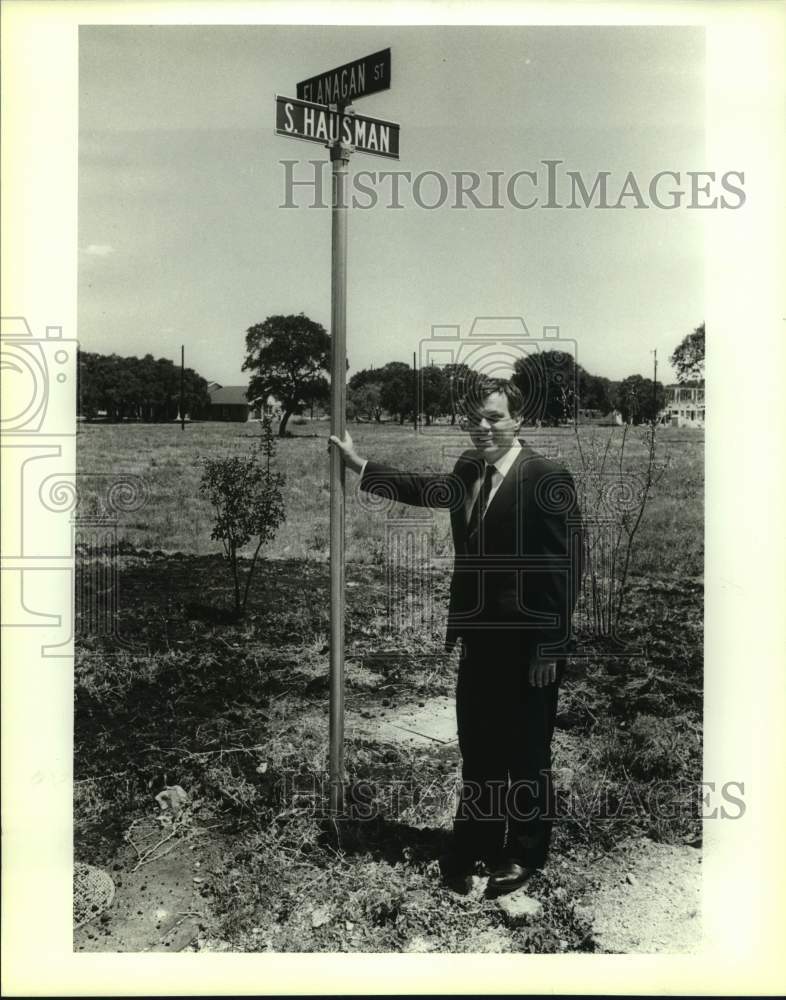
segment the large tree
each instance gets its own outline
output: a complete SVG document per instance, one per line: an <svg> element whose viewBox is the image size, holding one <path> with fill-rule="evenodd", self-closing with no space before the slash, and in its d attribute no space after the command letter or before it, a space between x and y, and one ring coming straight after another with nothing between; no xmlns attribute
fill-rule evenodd
<svg viewBox="0 0 786 1000"><path fill-rule="evenodd" d="M347 389L347 398L348 412L351 407L355 417L359 420L363 418L370 421L381 422L382 412L382 381L364 381L359 384L353 384L351 379Z"/></svg>
<svg viewBox="0 0 786 1000"><path fill-rule="evenodd" d="M512 379L518 386L525 399L524 420L528 423L541 419L544 423L555 425L563 421L574 420L579 398L578 394L580 377L583 371L570 354L555 350L549 350L518 359L515 364Z"/></svg>
<svg viewBox="0 0 786 1000"><path fill-rule="evenodd" d="M455 425L464 393L467 391L472 373L470 368L465 363L447 363L442 368L444 378L442 384L441 413L451 415L451 425Z"/></svg>
<svg viewBox="0 0 786 1000"><path fill-rule="evenodd" d="M358 370L348 379L348 387L355 389L359 388L369 383L381 383L381 369L371 368Z"/></svg>
<svg viewBox="0 0 786 1000"><path fill-rule="evenodd" d="M348 379L347 394L348 408L351 404L355 417L381 422L383 409L382 394L384 380L380 369L369 368L357 371Z"/></svg>
<svg viewBox="0 0 786 1000"><path fill-rule="evenodd" d="M624 421L637 424L654 420L665 406L665 390L661 382L654 382L650 379L637 374L626 377L616 389L615 405L622 415Z"/></svg>
<svg viewBox="0 0 786 1000"><path fill-rule="evenodd" d="M685 336L671 356L670 361L677 372L677 378L680 383L704 378L705 366L705 324L703 321L693 332Z"/></svg>
<svg viewBox="0 0 786 1000"><path fill-rule="evenodd" d="M579 366L579 386L580 408L596 410L605 415L613 409L613 402L612 383L605 377L592 375Z"/></svg>
<svg viewBox="0 0 786 1000"><path fill-rule="evenodd" d="M90 420L103 410L110 422L131 419L147 421L167 421L177 417L180 403L180 368L167 358L156 359L149 354L142 358L107 355L80 351L78 356L77 379L79 413ZM209 402L206 381L192 369L186 368L183 374L183 400L185 413L194 416L205 410Z"/></svg>
<svg viewBox="0 0 786 1000"><path fill-rule="evenodd" d="M381 399L383 407L391 414L398 417L400 425L414 410L414 384L412 367L403 362L390 362L378 371L382 382L382 390Z"/></svg>
<svg viewBox="0 0 786 1000"><path fill-rule="evenodd" d="M427 426L431 425L433 419L451 411L446 406L449 381L443 366L432 364L421 368L418 374L419 409L425 416Z"/></svg>
<svg viewBox="0 0 786 1000"><path fill-rule="evenodd" d="M326 376L330 373L330 337L322 325L308 318L302 312L297 315L273 315L248 329L246 336L246 358L241 369L252 372L247 396L251 400L265 398L271 393L281 402L282 414L278 432L281 437L285 436L287 423L291 415L306 405L326 400L329 395L329 384Z"/></svg>

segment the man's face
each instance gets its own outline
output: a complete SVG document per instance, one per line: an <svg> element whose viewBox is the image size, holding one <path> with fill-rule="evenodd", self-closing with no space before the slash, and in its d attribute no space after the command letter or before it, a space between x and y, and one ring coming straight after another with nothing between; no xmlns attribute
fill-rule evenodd
<svg viewBox="0 0 786 1000"><path fill-rule="evenodd" d="M518 435L521 419L512 417L509 411L507 398L503 392L493 392L483 400L480 408L474 410L465 418L464 423L469 431L473 445L483 456L491 464L511 448Z"/></svg>

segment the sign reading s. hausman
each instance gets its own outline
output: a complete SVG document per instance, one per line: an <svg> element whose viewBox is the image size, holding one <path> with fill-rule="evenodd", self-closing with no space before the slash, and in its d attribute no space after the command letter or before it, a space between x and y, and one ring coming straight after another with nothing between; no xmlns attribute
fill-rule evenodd
<svg viewBox="0 0 786 1000"><path fill-rule="evenodd" d="M399 159L399 124L370 117L331 110L323 105L308 101L276 96L276 133L319 143L339 142L345 145L352 145L359 151L394 159Z"/></svg>
<svg viewBox="0 0 786 1000"><path fill-rule="evenodd" d="M347 105L357 98L390 88L391 74L391 50L389 48L315 76L297 84L296 92L298 99L327 105L332 104Z"/></svg>

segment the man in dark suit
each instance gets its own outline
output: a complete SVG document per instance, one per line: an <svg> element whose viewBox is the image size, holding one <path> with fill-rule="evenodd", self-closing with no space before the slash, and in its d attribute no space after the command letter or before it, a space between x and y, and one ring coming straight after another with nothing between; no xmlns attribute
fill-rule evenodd
<svg viewBox="0 0 786 1000"><path fill-rule="evenodd" d="M559 688L571 639L571 619L581 577L581 522L573 479L562 466L541 456L517 440L525 403L515 383L479 376L463 403L463 420L474 447L461 454L451 474L412 474L365 460L356 453L350 435L330 441L341 449L346 466L361 474L360 488L409 504L450 510L455 559L451 588L446 646L463 641L457 687L457 723L462 762L462 792L455 821L452 852L440 862L446 878L464 880L481 860L489 871L489 891L496 894L515 888L546 861L550 841L553 800L550 777L551 745Z"/></svg>

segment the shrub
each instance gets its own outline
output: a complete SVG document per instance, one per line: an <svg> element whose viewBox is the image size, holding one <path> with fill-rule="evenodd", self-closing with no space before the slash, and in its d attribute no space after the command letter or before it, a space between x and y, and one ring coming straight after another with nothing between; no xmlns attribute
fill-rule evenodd
<svg viewBox="0 0 786 1000"><path fill-rule="evenodd" d="M261 425L261 436L258 447L247 457L236 456L203 460L203 471L200 483L200 492L209 499L214 509L214 526L210 537L222 541L225 555L230 564L234 585L235 612L240 616L246 608L251 581L262 545L273 539L279 526L286 518L281 490L284 480L283 475L270 469L275 450L270 417L264 417ZM238 553L255 538L256 546L241 595L241 576Z"/></svg>

